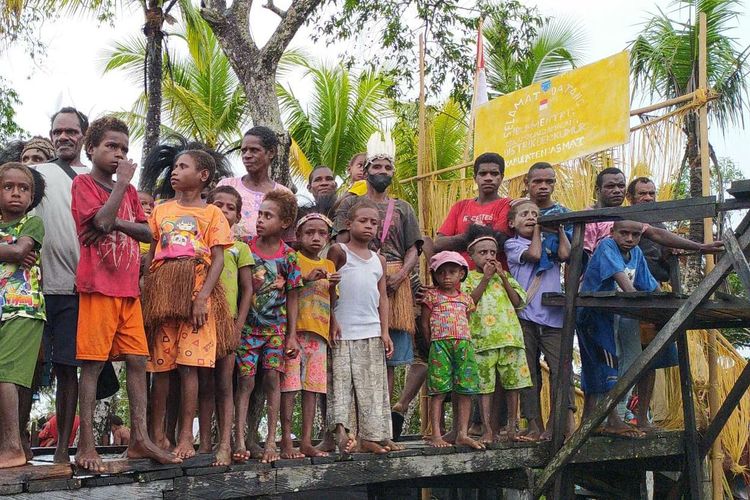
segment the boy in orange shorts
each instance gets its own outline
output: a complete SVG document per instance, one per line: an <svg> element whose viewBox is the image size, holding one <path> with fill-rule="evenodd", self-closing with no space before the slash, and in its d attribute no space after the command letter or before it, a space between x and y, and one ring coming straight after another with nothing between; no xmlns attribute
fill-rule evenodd
<svg viewBox="0 0 750 500"><path fill-rule="evenodd" d="M145 368L148 351L139 298L139 241L150 241L152 237L134 187L129 184L137 166L128 159L129 131L124 122L112 117L103 117L91 123L84 141L84 147L92 165L91 173L78 175L73 181L71 210L75 221L80 245L80 259L76 274L76 288L79 293L78 333L76 347L77 359L83 361L79 386L80 426L80 439L75 461L79 467L95 472L105 472L105 465L95 449L93 421L97 382L100 371L108 359L124 359L126 364L127 386L131 414L132 436L127 452L129 458L151 458L162 463L179 463L178 458L154 445L148 438L146 426L146 385ZM117 181L112 180L117 173Z"/></svg>

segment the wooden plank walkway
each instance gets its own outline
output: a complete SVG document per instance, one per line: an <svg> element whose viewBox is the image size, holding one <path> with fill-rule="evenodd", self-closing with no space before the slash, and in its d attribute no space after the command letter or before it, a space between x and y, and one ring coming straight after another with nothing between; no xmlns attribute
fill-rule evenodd
<svg viewBox="0 0 750 500"><path fill-rule="evenodd" d="M462 447L439 449L427 447L420 441L405 442L408 449L382 456L356 453L343 457L337 454L324 458L281 460L272 464L262 464L255 460L226 467L210 467L213 455L199 455L178 465L160 465L148 460L127 460L111 455L104 456L110 473L97 475L75 470L73 466L52 464L50 456L41 456L30 465L0 471L0 494L24 498L44 498L48 500L83 498L91 499L132 498L198 498L205 499L274 495L380 483L397 484L416 487L444 484L449 477L454 478L459 486L471 487L512 486L517 488L528 487L533 477L530 470L544 467L551 457L551 443L497 443L484 452ZM639 466L647 465L655 470L679 470L683 448L681 432L664 432L639 440L631 440L595 437L571 461L585 470L587 464L600 464L604 462L638 461Z"/></svg>

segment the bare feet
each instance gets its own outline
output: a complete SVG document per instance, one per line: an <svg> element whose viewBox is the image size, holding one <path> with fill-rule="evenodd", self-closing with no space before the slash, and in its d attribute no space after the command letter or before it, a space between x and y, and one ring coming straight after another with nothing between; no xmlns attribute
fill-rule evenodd
<svg viewBox="0 0 750 500"><path fill-rule="evenodd" d="M266 443L266 446L263 452L261 459L261 463L271 463L276 461L280 459L280 456L277 450L275 443Z"/></svg>
<svg viewBox="0 0 750 500"><path fill-rule="evenodd" d="M389 450L385 448L376 442L372 441L364 440L360 439L359 451L366 453L382 454L386 454Z"/></svg>
<svg viewBox="0 0 750 500"><path fill-rule="evenodd" d="M92 448L87 450L79 447L75 458L75 462L78 467L94 472L104 472L106 469L102 460L96 450Z"/></svg>
<svg viewBox="0 0 750 500"><path fill-rule="evenodd" d="M647 434L655 433L660 431L663 429L662 428L651 423L647 421L645 421L643 425L638 424L637 428L641 431Z"/></svg>
<svg viewBox="0 0 750 500"><path fill-rule="evenodd" d="M623 426L616 425L603 427L599 433L599 434L603 436L623 438L630 438L639 439L644 437L645 433L636 428L623 423Z"/></svg>
<svg viewBox="0 0 750 500"><path fill-rule="evenodd" d="M494 442L494 436L491 430L489 430L489 431L482 434L479 440L481 443L486 445Z"/></svg>
<svg viewBox="0 0 750 500"><path fill-rule="evenodd" d="M127 451L127 457L130 459L149 458L163 464L173 464L182 462L181 458L172 453L162 449L150 441L146 440L142 441L132 441L129 445Z"/></svg>
<svg viewBox="0 0 750 500"><path fill-rule="evenodd" d="M487 448L481 443L476 441L468 436L462 436L456 438L455 444L457 445L468 446L475 449L483 450Z"/></svg>
<svg viewBox="0 0 750 500"><path fill-rule="evenodd" d="M456 434L455 430L452 430L442 436L443 440L449 443L455 443L456 435Z"/></svg>
<svg viewBox="0 0 750 500"><path fill-rule="evenodd" d="M257 459L261 459L264 454L264 449L258 444L253 442L248 445L249 458Z"/></svg>
<svg viewBox="0 0 750 500"><path fill-rule="evenodd" d="M336 451L336 443L332 432L324 431L322 441L315 447L318 451L328 453Z"/></svg>
<svg viewBox="0 0 750 500"><path fill-rule="evenodd" d="M188 441L179 441L173 451L174 455L182 459L186 459L195 456L196 452L192 442Z"/></svg>
<svg viewBox="0 0 750 500"><path fill-rule="evenodd" d="M205 454L212 453L212 448L211 443L205 444L201 443L197 451L198 454Z"/></svg>
<svg viewBox="0 0 750 500"><path fill-rule="evenodd" d="M306 456L294 448L291 439L286 439L282 438L281 447L281 452L280 457L283 459L294 459L303 458Z"/></svg>
<svg viewBox="0 0 750 500"><path fill-rule="evenodd" d="M310 444L301 445L299 449L300 453L301 453L305 456L310 457L325 457L329 455L328 453L319 449L315 447Z"/></svg>
<svg viewBox="0 0 750 500"><path fill-rule="evenodd" d="M215 459L211 466L228 466L232 464L233 455L229 446L220 444L217 449L215 455Z"/></svg>
<svg viewBox="0 0 750 500"><path fill-rule="evenodd" d="M70 459L69 450L66 446L61 448L57 448L53 457L53 462L57 463L70 464Z"/></svg>
<svg viewBox="0 0 750 500"><path fill-rule="evenodd" d="M468 434L470 435L479 436L483 434L483 426L482 424L474 423L475 424L471 424L468 430Z"/></svg>
<svg viewBox="0 0 750 500"><path fill-rule="evenodd" d="M158 441L154 441L154 443L162 449L165 450L170 451L174 448L173 447L172 443L165 437L162 438L162 439Z"/></svg>
<svg viewBox="0 0 750 500"><path fill-rule="evenodd" d="M244 448L236 448L232 454L233 461L240 463L244 463L251 458L251 453ZM218 462L218 455L217 460Z"/></svg>
<svg viewBox="0 0 750 500"><path fill-rule="evenodd" d="M442 437L438 435L439 436L429 436L425 437L425 440L429 446L439 448L446 448L452 446L452 444L446 441Z"/></svg>
<svg viewBox="0 0 750 500"><path fill-rule="evenodd" d="M26 456L22 448L17 449L7 449L0 452L0 469L20 466L26 464L27 462Z"/></svg>
<svg viewBox="0 0 750 500"><path fill-rule="evenodd" d="M551 441L552 439L552 433L551 429L547 429L539 436L539 440L542 441ZM568 436L570 435L566 434L566 438L570 437Z"/></svg>
<svg viewBox="0 0 750 500"><path fill-rule="evenodd" d="M380 442L381 445L389 451L402 451L406 449L407 448L403 445L398 444L391 439L387 439Z"/></svg>
<svg viewBox="0 0 750 500"><path fill-rule="evenodd" d="M344 428L339 428L341 429L337 429L334 436L336 443L338 449L341 454L350 454L353 450L355 446L356 442L351 435L348 434Z"/></svg>

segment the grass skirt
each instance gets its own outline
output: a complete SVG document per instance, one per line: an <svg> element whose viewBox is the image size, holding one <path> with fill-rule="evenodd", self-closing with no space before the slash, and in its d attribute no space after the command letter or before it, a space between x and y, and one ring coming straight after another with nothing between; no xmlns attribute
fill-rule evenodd
<svg viewBox="0 0 750 500"><path fill-rule="evenodd" d="M389 328L405 331L413 335L415 332L415 326L414 303L410 281L408 278L403 280L393 296L389 296ZM388 262L386 267L388 276L398 272L402 267L402 262Z"/></svg>

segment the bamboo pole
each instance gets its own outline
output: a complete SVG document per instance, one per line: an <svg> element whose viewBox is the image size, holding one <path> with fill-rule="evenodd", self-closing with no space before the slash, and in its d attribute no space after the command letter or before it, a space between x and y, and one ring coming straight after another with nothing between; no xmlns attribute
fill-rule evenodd
<svg viewBox="0 0 750 500"><path fill-rule="evenodd" d="M427 169L426 140L426 116L425 93L425 49L424 34L419 35L419 80L420 84L419 101L419 127L417 161L417 177L421 180L417 182L418 209L418 217L420 228L426 230L427 212L428 208L427 191L424 186ZM425 383L420 390L419 404L420 422L420 431L423 436L426 432L429 419L429 402ZM430 500L432 495L430 488L421 488L421 500ZM422 269L422 276L426 275L426 269Z"/></svg>
<svg viewBox="0 0 750 500"><path fill-rule="evenodd" d="M634 116L658 110L667 107L683 103L692 100L695 96L696 92L692 92L687 94L671 99L654 104L641 108L635 109L630 111L630 116Z"/></svg>
<svg viewBox="0 0 750 500"><path fill-rule="evenodd" d="M710 184L710 167L707 106L699 107L699 140L701 167L702 195L709 196L711 191ZM718 391L717 341L715 330L709 330L708 337L708 352L709 386L708 396L711 421L715 418L720 405ZM707 72L707 17L705 12L699 12L699 19L698 87L704 91L708 91ZM721 440L717 439L713 444L711 450L711 466L712 496L713 500L723 500L723 476ZM712 218L705 218L704 223L704 242L709 243L713 241L713 222ZM714 260L712 255L706 255L706 274L710 273L714 266Z"/></svg>
<svg viewBox="0 0 750 500"><path fill-rule="evenodd" d="M475 69L471 107L468 127L467 132L466 140L462 162L466 163L470 161L470 155L473 144L474 128L476 112L477 96L479 77L479 65L477 64ZM479 36L483 36L483 20L481 17L478 21L478 30ZM477 57L479 57L479 52L477 52Z"/></svg>

